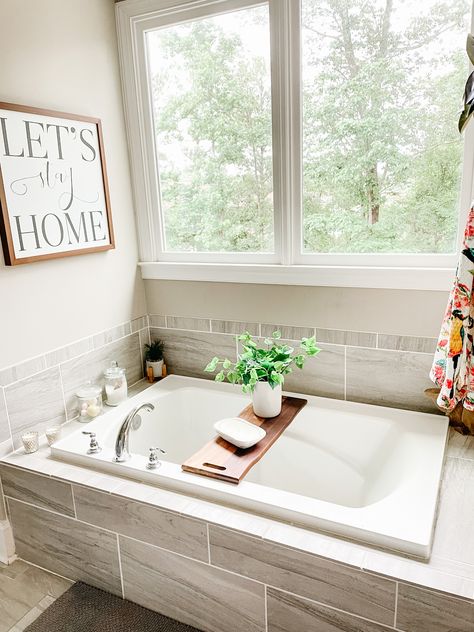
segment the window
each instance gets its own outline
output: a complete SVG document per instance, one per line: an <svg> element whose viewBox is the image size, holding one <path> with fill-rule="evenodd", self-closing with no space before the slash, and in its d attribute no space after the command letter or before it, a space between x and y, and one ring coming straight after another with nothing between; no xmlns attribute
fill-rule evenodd
<svg viewBox="0 0 474 632"><path fill-rule="evenodd" d="M147 47L160 186L165 252L274 252L271 102L269 21L267 5L200 19L151 31L147 35Z"/></svg>
<svg viewBox="0 0 474 632"><path fill-rule="evenodd" d="M458 202L461 176L462 142L456 126L460 99L466 78L466 56L463 49L468 25L468 2L429 0L379 0L347 2L343 0L302 0L303 142L303 227L304 252L381 253L451 253L455 251L458 223Z"/></svg>
<svg viewBox="0 0 474 632"><path fill-rule="evenodd" d="M375 287L415 287L444 290L450 284L462 223L473 191L474 131L471 123L463 140L457 132L457 115L468 68L464 47L471 13L469 0L228 0L143 0L139 3L125 0L117 4L122 69L143 274L151 277Z"/></svg>

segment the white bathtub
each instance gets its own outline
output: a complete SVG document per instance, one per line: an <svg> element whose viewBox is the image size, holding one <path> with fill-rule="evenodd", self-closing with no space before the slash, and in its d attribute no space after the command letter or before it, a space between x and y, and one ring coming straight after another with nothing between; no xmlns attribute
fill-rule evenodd
<svg viewBox="0 0 474 632"><path fill-rule="evenodd" d="M308 404L268 452L239 485L219 481L181 471L181 463L214 436L213 423L220 418L237 415L249 402L238 387L192 378L170 376L58 442L51 450L55 458L139 480L252 512L425 558L429 557L448 426L446 417L308 396ZM113 463L115 439L125 416L136 404L152 402L156 409L150 413L143 411L141 427L130 434L131 459L124 463ZM150 446L158 446L166 450L160 469L152 471L145 468ZM95 432L103 452L87 456L88 438L80 433L82 429Z"/></svg>

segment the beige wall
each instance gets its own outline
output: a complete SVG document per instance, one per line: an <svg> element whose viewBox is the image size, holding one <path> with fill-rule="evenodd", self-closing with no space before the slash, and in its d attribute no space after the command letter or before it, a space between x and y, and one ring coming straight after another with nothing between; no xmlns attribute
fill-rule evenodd
<svg viewBox="0 0 474 632"><path fill-rule="evenodd" d="M448 292L385 290L371 289L291 286L224 283L160 281L145 281L148 313L187 316L191 316L297 325L313 325L318 327L437 337L448 296Z"/></svg>
<svg viewBox="0 0 474 632"><path fill-rule="evenodd" d="M130 180L120 87L113 0L0 0L0 100L94 116L102 119L113 216L117 247L113 251L36 263L9 268L4 266L0 254L0 367L4 367L144 313L145 303L142 282L136 271L137 255Z"/></svg>

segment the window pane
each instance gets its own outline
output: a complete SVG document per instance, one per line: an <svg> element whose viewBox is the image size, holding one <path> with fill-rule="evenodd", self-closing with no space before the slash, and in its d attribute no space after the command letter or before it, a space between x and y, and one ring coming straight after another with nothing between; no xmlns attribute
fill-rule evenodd
<svg viewBox="0 0 474 632"><path fill-rule="evenodd" d="M178 252L274 252L271 122L270 56L268 6L261 6L163 28L149 33L147 39L163 212L165 228L166 251Z"/></svg>
<svg viewBox="0 0 474 632"><path fill-rule="evenodd" d="M304 252L448 253L454 250L457 228L462 152L462 142L457 130L458 113L467 73L465 40L468 29L469 2L462 0L303 0L303 68Z"/></svg>

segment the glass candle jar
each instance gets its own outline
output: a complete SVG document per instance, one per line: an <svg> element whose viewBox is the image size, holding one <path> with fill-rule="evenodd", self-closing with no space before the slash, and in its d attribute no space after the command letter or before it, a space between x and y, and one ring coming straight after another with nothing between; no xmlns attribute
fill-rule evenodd
<svg viewBox="0 0 474 632"><path fill-rule="evenodd" d="M34 431L30 431L25 433L21 435L21 439L23 443L25 453L30 454L36 452L39 448L39 436L38 432Z"/></svg>
<svg viewBox="0 0 474 632"><path fill-rule="evenodd" d="M113 361L108 369L104 372L106 401L108 406L116 406L126 400L128 392L127 382L125 374L125 369L118 366L117 362Z"/></svg>
<svg viewBox="0 0 474 632"><path fill-rule="evenodd" d="M84 422L89 422L100 414L103 410L102 395L102 391L101 387L89 381L79 388L76 393L78 403L79 421Z"/></svg>

